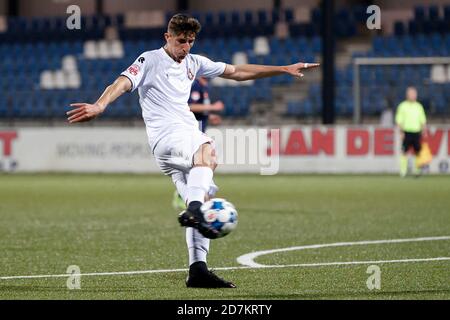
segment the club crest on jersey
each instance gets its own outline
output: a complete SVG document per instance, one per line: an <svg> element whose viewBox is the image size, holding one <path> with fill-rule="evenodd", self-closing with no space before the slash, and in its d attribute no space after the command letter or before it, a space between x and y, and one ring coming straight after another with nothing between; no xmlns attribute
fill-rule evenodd
<svg viewBox="0 0 450 320"><path fill-rule="evenodd" d="M189 80L193 80L194 79L194 75L189 67L187 74L187 75L189 79Z"/></svg>
<svg viewBox="0 0 450 320"><path fill-rule="evenodd" d="M136 64L134 64L128 68L128 72L134 76L138 76L137 75L140 71L140 67Z"/></svg>

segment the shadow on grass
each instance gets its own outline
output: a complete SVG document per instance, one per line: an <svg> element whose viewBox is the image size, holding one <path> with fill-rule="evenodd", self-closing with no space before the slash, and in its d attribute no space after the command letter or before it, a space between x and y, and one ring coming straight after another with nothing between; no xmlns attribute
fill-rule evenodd
<svg viewBox="0 0 450 320"><path fill-rule="evenodd" d="M379 300L390 299L394 300L411 299L422 299L427 298L434 299L439 295L446 295L441 299L446 299L450 298L450 287L441 289L392 291L378 291L368 292L367 290L361 291L310 292L285 294L277 294L265 293L257 294L250 292L247 294L240 292L231 291L227 289L196 289L192 290L188 289L192 294L192 299L204 299L245 300L335 300L359 299L362 300ZM71 298L83 298L83 296L88 296L95 299L97 294L100 295L96 298L106 298L102 295L108 294L107 299L123 299L122 294L132 294L131 299L146 299L169 300L173 299L178 300L175 293L170 295L167 299L163 299L156 297L148 297L155 288L159 291L169 291L175 289L171 286L167 287L140 286L140 287L131 286L97 287L83 287L79 290L70 290L65 287L45 286L8 285L6 286L0 286L1 299L8 299L8 295L13 296L22 295L24 300L29 295L39 299L54 299L48 294L61 295L60 299ZM223 296L218 292L222 290ZM182 299L190 299L184 296Z"/></svg>
<svg viewBox="0 0 450 320"><path fill-rule="evenodd" d="M341 291L343 292L313 293L304 293L282 294L266 295L268 294L255 295L255 294L232 296L231 299L275 299L295 300L304 299L332 299L330 300L339 299L385 299L389 298L394 299L408 299L408 296L413 299L413 296L421 296L417 298L423 298L422 295L433 295L437 294L448 293L450 298L450 288L447 289L423 290L388 291L366 292L368 291L349 292Z"/></svg>
<svg viewBox="0 0 450 320"><path fill-rule="evenodd" d="M78 291L77 289L71 290L67 288L63 287L41 286L0 286L0 292L7 293L7 292L16 293L34 293L38 292L47 293L81 293L79 294L88 293L111 293L134 292L139 292L149 288L138 287L140 288L132 287L122 287L124 286L105 288L106 287L98 288L81 287Z"/></svg>

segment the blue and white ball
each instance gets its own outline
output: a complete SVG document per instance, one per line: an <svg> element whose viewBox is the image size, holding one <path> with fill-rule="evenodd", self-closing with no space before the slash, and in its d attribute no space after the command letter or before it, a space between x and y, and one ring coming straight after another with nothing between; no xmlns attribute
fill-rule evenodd
<svg viewBox="0 0 450 320"><path fill-rule="evenodd" d="M201 206L201 210L207 223L213 226L219 233L218 238L226 236L228 234L236 228L238 223L238 215L237 211L234 206L234 205L224 199L219 198L215 198L206 202Z"/></svg>

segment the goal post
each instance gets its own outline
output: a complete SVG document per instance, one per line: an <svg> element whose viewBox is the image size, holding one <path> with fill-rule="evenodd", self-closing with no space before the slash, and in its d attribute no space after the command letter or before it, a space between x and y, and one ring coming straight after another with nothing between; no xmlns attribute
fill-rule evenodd
<svg viewBox="0 0 450 320"><path fill-rule="evenodd" d="M410 65L414 66L421 65L441 65L444 67L447 79L446 81L450 81L449 77L450 77L449 71L450 65L450 57L395 57L383 58L359 57L353 59L353 73L354 77L353 82L353 97L354 101L353 118L353 124L361 124L362 117L361 98L361 87L362 89L360 71L362 66L401 66Z"/></svg>

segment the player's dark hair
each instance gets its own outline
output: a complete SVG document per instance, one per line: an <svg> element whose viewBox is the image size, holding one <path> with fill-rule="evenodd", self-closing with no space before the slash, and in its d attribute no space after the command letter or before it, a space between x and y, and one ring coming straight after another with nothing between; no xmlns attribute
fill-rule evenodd
<svg viewBox="0 0 450 320"><path fill-rule="evenodd" d="M193 33L196 35L201 31L201 25L198 20L194 18L184 14L175 14L170 20L168 26L168 32L176 35Z"/></svg>

